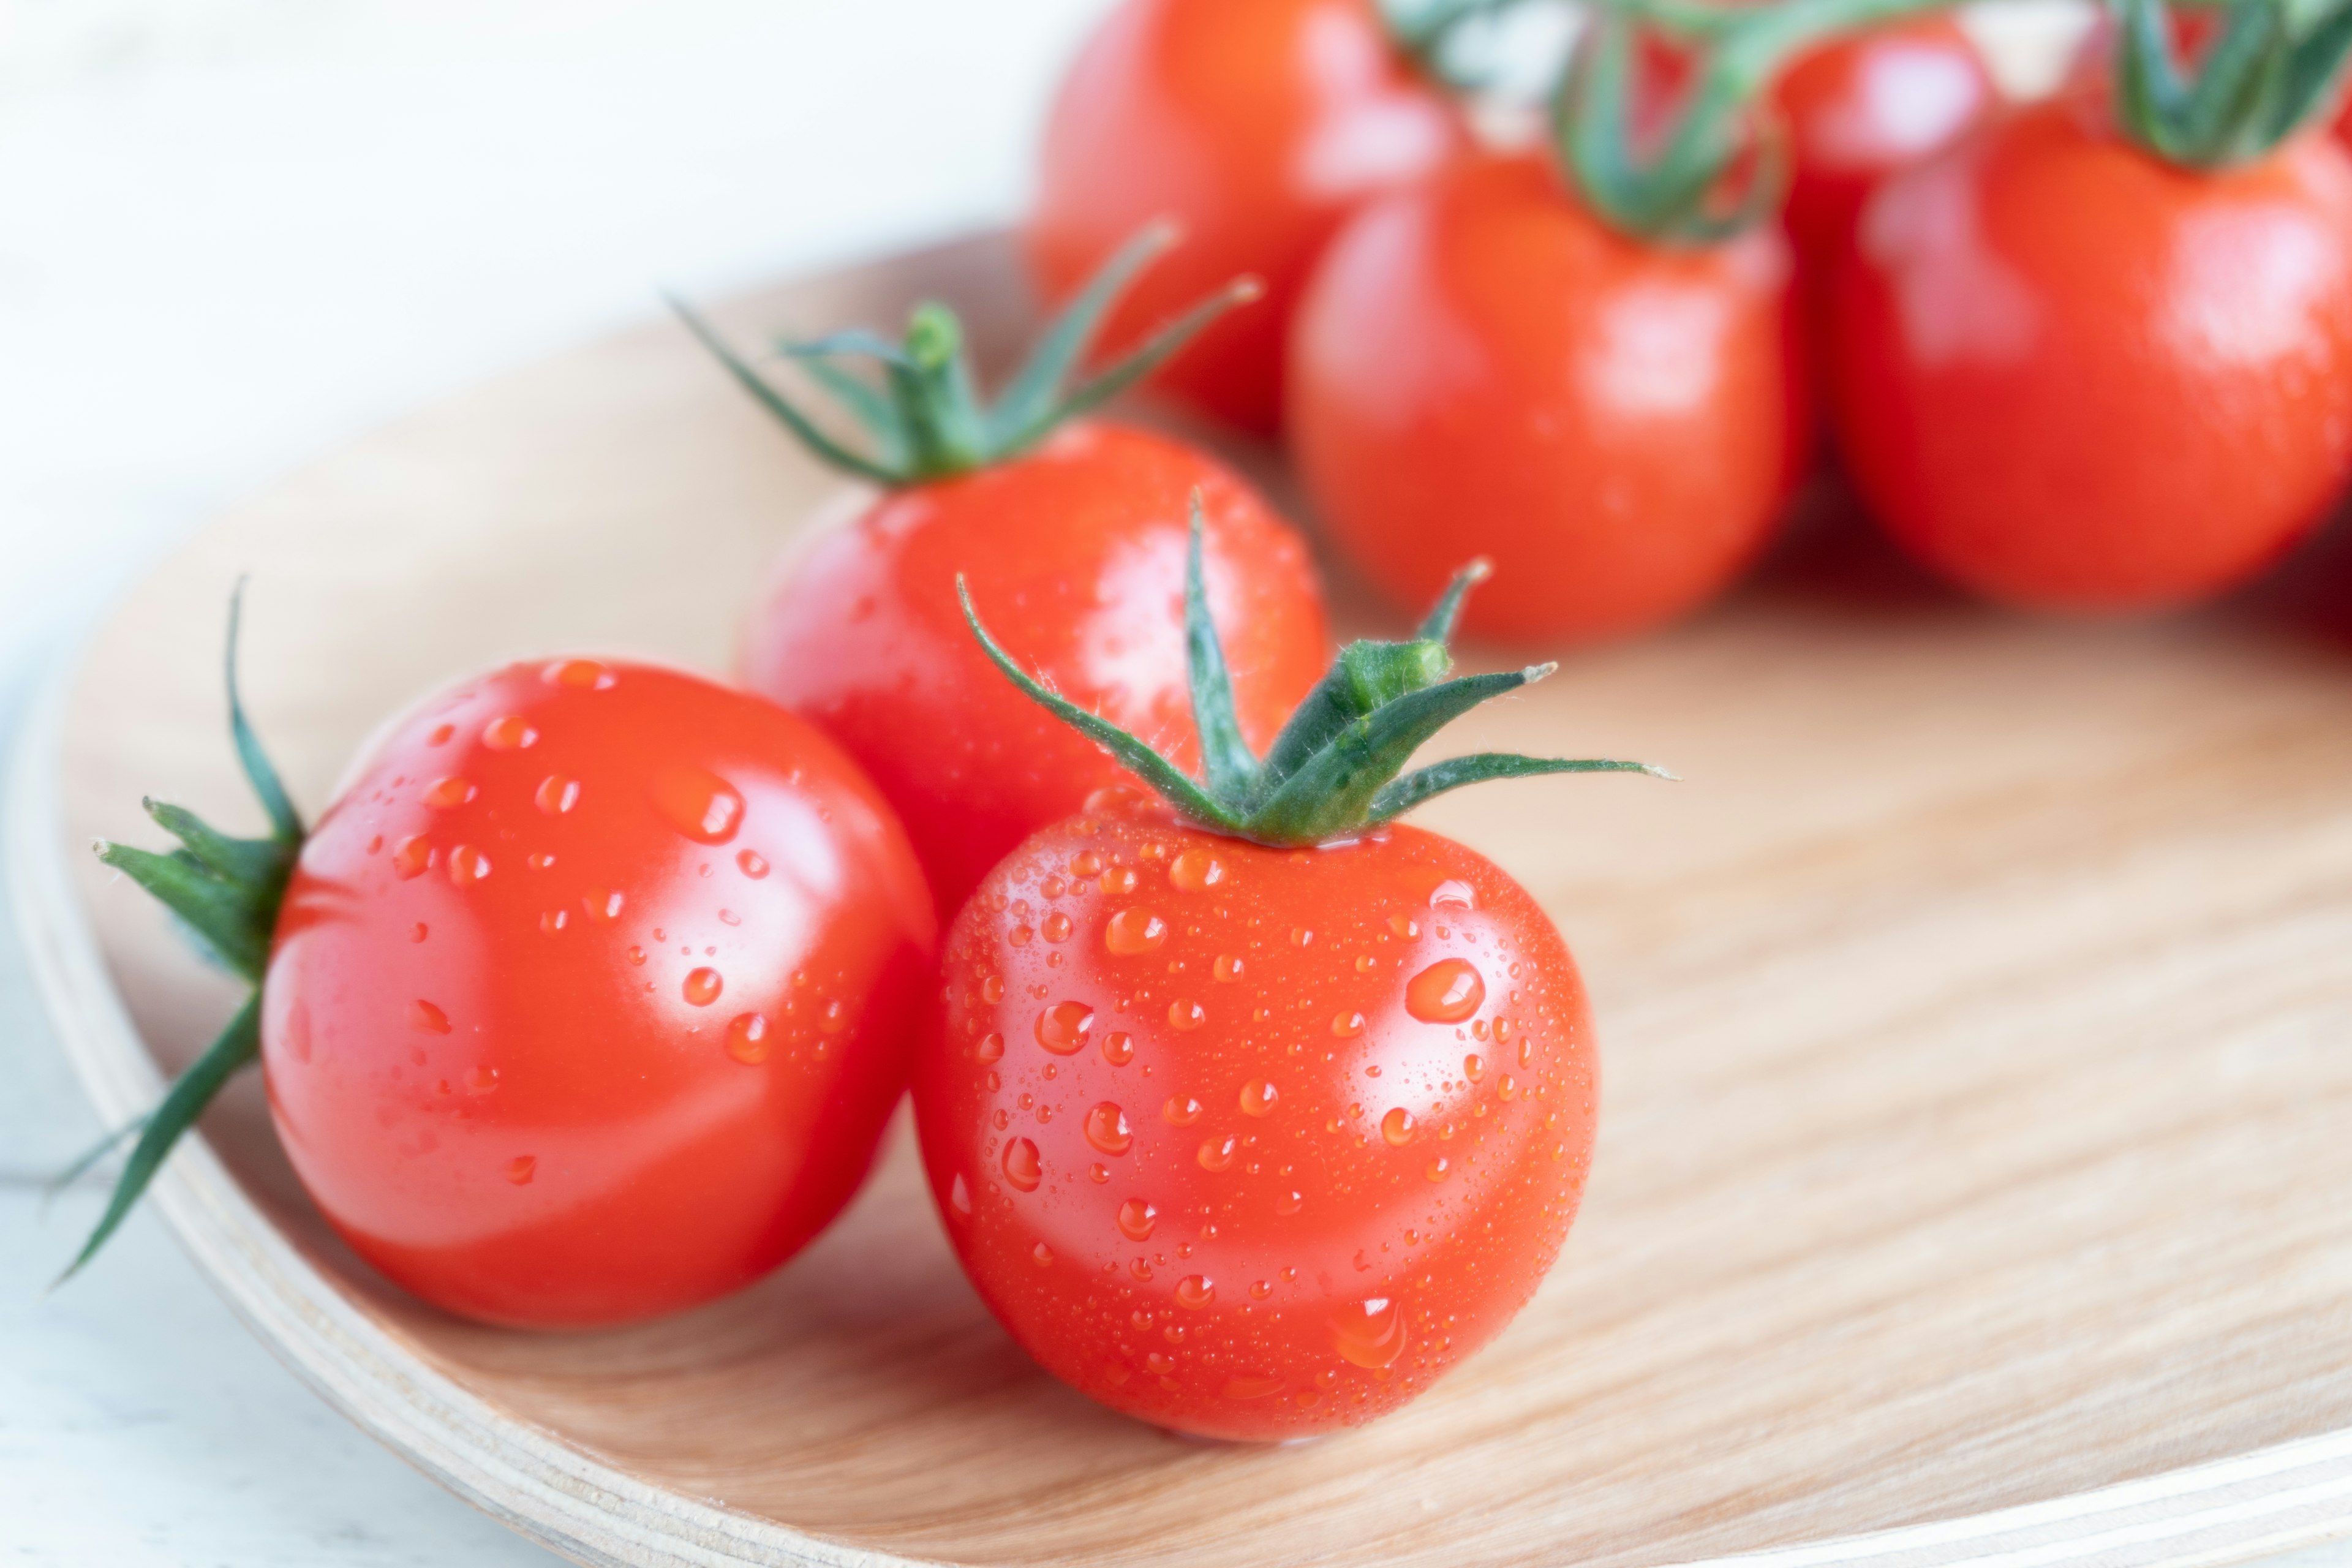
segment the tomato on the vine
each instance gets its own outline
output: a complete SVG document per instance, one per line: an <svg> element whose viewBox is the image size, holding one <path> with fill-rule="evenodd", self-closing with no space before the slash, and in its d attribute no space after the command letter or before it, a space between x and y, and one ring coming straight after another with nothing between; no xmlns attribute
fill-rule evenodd
<svg viewBox="0 0 2352 1568"><path fill-rule="evenodd" d="M1131 293L1110 320L1112 343L1133 343L1183 304L1237 273L1253 272L1267 284L1266 304L1218 323L1157 379L1162 388L1242 428L1269 435L1281 420L1283 350L1290 310L1315 258L1346 213L1370 196L1409 184L1465 152L1468 142L1454 108L1402 57L1370 0L1124 0L1096 32L1064 79L1045 135L1037 202L1023 237L1033 268L1052 299L1070 294L1143 222L1172 216L1186 235L1184 250Z"/></svg>
<svg viewBox="0 0 2352 1568"><path fill-rule="evenodd" d="M394 1282L448 1310L495 1322L554 1329L625 1321L701 1303L757 1279L807 1243L856 1193L898 1093L937 931L928 892L906 837L874 785L819 731L768 702L664 668L573 658L511 666L444 689L383 730L307 837L256 747L242 748L276 828L268 840L229 841L172 807L151 808L186 847L170 858L110 845L104 854L170 903L258 993L152 1120L94 1247L221 1079L258 1051L279 1138L307 1192L352 1248Z"/></svg>
<svg viewBox="0 0 2352 1568"><path fill-rule="evenodd" d="M2283 131L2320 112L2327 72L2308 60L2227 108L2206 100L2236 88L2209 73L2176 100L2134 78L2171 68L2164 32L2143 17L2116 42L2119 90L2074 95L2011 118L1948 156L1897 178L1870 200L1834 290L1832 373L1843 452L1864 500L1895 537L1936 570L1981 593L2019 605L2064 610L2135 610L2187 603L2232 585L2271 562L2321 517L2352 477L2352 162L2327 138ZM2343 40L2280 35L2274 48L2343 50ZM2296 104L2281 99L2299 86L2315 95Z"/></svg>
<svg viewBox="0 0 2352 1568"><path fill-rule="evenodd" d="M828 442L772 386L704 332L745 385L826 458L887 490L789 556L746 626L740 660L747 684L820 725L866 769L904 819L945 914L1021 839L1119 776L1115 765L1007 689L965 632L953 589L960 571L1012 645L1072 697L1189 758L1192 742L1181 637L1170 613L1182 596L1186 504L1198 492L1208 514L1208 570L1217 625L1236 648L1235 687L1245 732L1263 742L1319 675L1330 646L1320 590L1304 542L1242 478L1191 445L1138 429L1072 418L1162 361L1233 297L1213 299L1118 367L1065 394L1059 388L1118 289L1170 240L1164 230L1146 230L1041 339L1038 350L992 409L977 405L954 317L938 305L919 308L902 352L859 334L803 349L806 357L860 352L885 358L889 394L845 403L866 416L871 451L856 453Z"/></svg>
<svg viewBox="0 0 2352 1568"><path fill-rule="evenodd" d="M1042 1365L1091 1397L1153 1423L1217 1437L1274 1440L1360 1423L1405 1403L1499 1331L1534 1291L1574 1218L1592 1142L1598 1070L1585 994L1566 945L1533 898L1475 852L1391 819L1429 795L1486 777L1634 767L1491 755L1459 759L1397 778L1413 751L1450 718L1546 673L1543 668L1447 680L1445 642L1465 580L1412 642L1353 644L1261 762L1221 710L1224 666L1202 601L1187 609L1208 749L1204 781L1037 685L992 645L1000 664L1034 698L1119 755L1171 804L1118 791L1032 837L984 880L954 922L942 956L943 1008L913 1081L929 1179L957 1253L989 1307Z"/></svg>

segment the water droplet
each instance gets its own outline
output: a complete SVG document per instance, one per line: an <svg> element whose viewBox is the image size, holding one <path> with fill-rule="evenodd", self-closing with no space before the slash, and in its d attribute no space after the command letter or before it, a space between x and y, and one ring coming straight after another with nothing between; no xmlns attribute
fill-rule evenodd
<svg viewBox="0 0 2352 1568"><path fill-rule="evenodd" d="M430 868L435 853L425 837L419 835L405 837L394 848L393 864L396 876L402 880L412 879Z"/></svg>
<svg viewBox="0 0 2352 1568"><path fill-rule="evenodd" d="M540 928L543 933L551 935L560 932L568 923L568 910L559 910L542 912L540 921Z"/></svg>
<svg viewBox="0 0 2352 1568"><path fill-rule="evenodd" d="M1090 1180L1098 1184L1107 1184L1110 1178L1110 1173L1105 1165L1098 1162L1089 1165L1088 1173Z"/></svg>
<svg viewBox="0 0 2352 1568"><path fill-rule="evenodd" d="M475 786L465 778L453 775L438 779L425 787L421 797L425 805L437 810L454 809L473 799L477 793Z"/></svg>
<svg viewBox="0 0 2352 1568"><path fill-rule="evenodd" d="M1118 895L1133 892L1138 884L1138 875L1133 868L1122 866L1113 866L1103 871L1101 879L1101 889L1105 894Z"/></svg>
<svg viewBox="0 0 2352 1568"><path fill-rule="evenodd" d="M1069 864L1070 872L1074 877L1083 879L1089 879L1100 874L1104 864L1100 856L1093 850L1082 850L1072 858Z"/></svg>
<svg viewBox="0 0 2352 1568"><path fill-rule="evenodd" d="M1348 1011L1337 1015L1331 1019L1330 1031L1336 1037L1343 1038L1352 1037L1362 1033L1366 1026L1366 1020L1360 1012Z"/></svg>
<svg viewBox="0 0 2352 1568"><path fill-rule="evenodd" d="M1217 982L1229 983L1239 981L1245 971L1244 960L1235 955L1220 955L1214 962L1213 973Z"/></svg>
<svg viewBox="0 0 2352 1568"><path fill-rule="evenodd" d="M682 989L685 1000L694 1006L706 1006L716 1001L723 990L723 978L717 970L708 967L698 967L686 977Z"/></svg>
<svg viewBox="0 0 2352 1568"><path fill-rule="evenodd" d="M1507 1074L1498 1080L1496 1091L1499 1099L1505 1101L1516 1100L1518 1091L1515 1078Z"/></svg>
<svg viewBox="0 0 2352 1568"><path fill-rule="evenodd" d="M455 735L455 725L445 722L436 727L427 736L427 744L436 747L445 744Z"/></svg>
<svg viewBox="0 0 2352 1568"><path fill-rule="evenodd" d="M718 912L718 918L721 923L730 927L739 927L741 923L741 917L730 910L720 909Z"/></svg>
<svg viewBox="0 0 2352 1568"><path fill-rule="evenodd" d="M1223 1387L1223 1397L1238 1401L1250 1401L1279 1394L1286 1382L1281 1375L1236 1375L1229 1378Z"/></svg>
<svg viewBox="0 0 2352 1568"><path fill-rule="evenodd" d="M1270 1081L1261 1078L1253 1079L1244 1085L1239 1093L1239 1107L1246 1115L1262 1118L1272 1113L1279 1099L1278 1089Z"/></svg>
<svg viewBox="0 0 2352 1568"><path fill-rule="evenodd" d="M1048 942L1056 943L1066 941L1072 934L1074 923L1068 915L1058 910L1048 914L1041 923L1041 931Z"/></svg>
<svg viewBox="0 0 2352 1568"><path fill-rule="evenodd" d="M1001 1033L991 1032L983 1037L975 1047L975 1058L982 1066L992 1064L1001 1059L1004 1054L1005 1043Z"/></svg>
<svg viewBox="0 0 2352 1568"><path fill-rule="evenodd" d="M1004 984L1001 975L990 974L983 979L981 987L981 994L984 1002L992 1005L1002 1002L1004 993Z"/></svg>
<svg viewBox="0 0 2352 1568"><path fill-rule="evenodd" d="M1464 1071L1466 1078L1473 1083L1478 1082L1483 1079L1486 1068L1485 1061L1481 1056L1475 1053L1466 1056L1464 1059Z"/></svg>
<svg viewBox="0 0 2352 1568"><path fill-rule="evenodd" d="M1108 1064L1116 1067L1127 1065L1134 1057L1134 1046L1131 1036L1124 1031L1110 1031L1104 1037L1099 1047L1102 1057Z"/></svg>
<svg viewBox="0 0 2352 1568"><path fill-rule="evenodd" d="M687 765L669 765L658 771L651 783L652 797L657 813L678 833L698 842L719 846L731 839L740 827L745 809L742 796L730 783L707 770Z"/></svg>
<svg viewBox="0 0 2352 1568"><path fill-rule="evenodd" d="M1425 1169L1426 1179L1433 1183L1443 1182L1450 1169L1450 1163L1446 1157L1441 1155L1433 1159Z"/></svg>
<svg viewBox="0 0 2352 1568"><path fill-rule="evenodd" d="M1231 1135L1203 1140L1197 1152L1197 1161L1202 1168L1212 1173L1223 1172L1231 1166L1238 1145L1238 1140Z"/></svg>
<svg viewBox="0 0 2352 1568"><path fill-rule="evenodd" d="M1179 1305L1190 1310L1203 1310L1214 1301L1215 1289L1213 1282L1207 1276L1195 1274L1181 1279L1175 1289L1175 1298Z"/></svg>
<svg viewBox="0 0 2352 1568"><path fill-rule="evenodd" d="M1403 1353L1408 1337L1406 1319L1398 1303L1390 1299L1375 1297L1340 1309L1329 1321L1336 1351L1343 1359L1359 1367L1375 1372L1392 1366Z"/></svg>
<svg viewBox="0 0 2352 1568"><path fill-rule="evenodd" d="M958 1216L967 1218L972 1214L972 1205L968 1186L962 1174L959 1173L952 1177L949 1200L950 1208Z"/></svg>
<svg viewBox="0 0 2352 1568"><path fill-rule="evenodd" d="M461 844L451 850L448 861L449 877L452 882L461 886L478 881L488 877L492 868L489 859L482 851L470 846Z"/></svg>
<svg viewBox="0 0 2352 1568"><path fill-rule="evenodd" d="M1224 879L1225 871L1221 862L1205 847L1195 846L1181 851L1170 865L1169 879L1171 885L1183 892L1198 892L1217 885Z"/></svg>
<svg viewBox="0 0 2352 1568"><path fill-rule="evenodd" d="M1084 1132L1088 1142L1098 1151L1114 1156L1123 1154L1132 1146L1133 1134L1123 1109L1114 1102L1102 1100L1088 1111L1084 1122Z"/></svg>
<svg viewBox="0 0 2352 1568"><path fill-rule="evenodd" d="M1042 1268L1050 1267L1055 1259L1055 1255L1046 1244L1039 1242L1032 1248L1032 1257L1036 1265Z"/></svg>
<svg viewBox="0 0 2352 1568"><path fill-rule="evenodd" d="M1315 940L1316 933L1309 928L1302 927L1294 927L1289 934L1293 945L1302 948L1311 945Z"/></svg>
<svg viewBox="0 0 2352 1568"><path fill-rule="evenodd" d="M505 1167L504 1173L509 1183L518 1186L530 1184L535 1175L536 1161L534 1156L523 1155L510 1160Z"/></svg>
<svg viewBox="0 0 2352 1568"><path fill-rule="evenodd" d="M1304 1197L1301 1192L1290 1189L1277 1198L1275 1205L1277 1215L1286 1216L1299 1213L1304 1207Z"/></svg>
<svg viewBox="0 0 2352 1568"><path fill-rule="evenodd" d="M1171 1001L1167 1014L1170 1026L1180 1032L1190 1032L1202 1026L1208 1020L1205 1009L1199 1004L1184 997Z"/></svg>
<svg viewBox="0 0 2352 1568"><path fill-rule="evenodd" d="M560 816L574 809L580 799L581 786L577 781L560 774L549 774L539 785L534 795L534 804L542 813Z"/></svg>
<svg viewBox="0 0 2352 1568"><path fill-rule="evenodd" d="M1069 999L1040 1011L1034 1027L1035 1037L1040 1045L1055 1055L1066 1056L1075 1054L1085 1047L1094 1023L1094 1011L1083 1002Z"/></svg>
<svg viewBox="0 0 2352 1568"><path fill-rule="evenodd" d="M1467 961L1458 957L1444 959L1422 970L1408 982L1405 995L1406 1011L1423 1023L1457 1024L1475 1015L1485 1000L1486 989L1481 973Z"/></svg>
<svg viewBox="0 0 2352 1568"><path fill-rule="evenodd" d="M1140 1242L1149 1238L1156 1226L1157 1209L1146 1200L1132 1198L1124 1202L1118 1212L1117 1224L1121 1233L1132 1241Z"/></svg>
<svg viewBox="0 0 2352 1568"><path fill-rule="evenodd" d="M576 658L552 662L543 668L541 678L548 684L570 689L601 690L608 689L617 684L617 676L608 667L595 660Z"/></svg>
<svg viewBox="0 0 2352 1568"><path fill-rule="evenodd" d="M616 890L593 889L583 898L583 908L590 921L609 921L618 918L625 904L624 895Z"/></svg>
<svg viewBox="0 0 2352 1568"><path fill-rule="evenodd" d="M1187 1126L1196 1121L1205 1110L1199 1100L1188 1095L1176 1095L1169 1098L1163 1105L1163 1119L1173 1126Z"/></svg>
<svg viewBox="0 0 2352 1568"><path fill-rule="evenodd" d="M1402 1106L1391 1109L1382 1118L1380 1128L1384 1140L1392 1146L1402 1147L1413 1142L1416 1132L1415 1119Z"/></svg>
<svg viewBox="0 0 2352 1568"><path fill-rule="evenodd" d="M1429 895L1429 904L1433 909L1466 910L1475 908L1475 891L1469 884L1458 879L1448 879L1439 883Z"/></svg>
<svg viewBox="0 0 2352 1568"><path fill-rule="evenodd" d="M499 1069L487 1064L475 1066L467 1075L466 1086L469 1092L478 1094L490 1092L498 1087L499 1077Z"/></svg>
<svg viewBox="0 0 2352 1568"><path fill-rule="evenodd" d="M496 751L525 750L537 742L539 732L519 715L507 715L491 721L481 732L484 746Z"/></svg>
<svg viewBox="0 0 2352 1568"><path fill-rule="evenodd" d="M1105 926L1105 946L1116 956L1135 956L1154 951L1164 943L1169 931L1166 924L1149 910L1138 906L1119 910L1111 917Z"/></svg>
<svg viewBox="0 0 2352 1568"><path fill-rule="evenodd" d="M736 858L740 868L746 876L755 879L763 879L769 874L770 868L769 863L754 850L747 848L739 852Z"/></svg>
<svg viewBox="0 0 2352 1568"><path fill-rule="evenodd" d="M451 1031L451 1024L444 1010L431 1002L420 999L412 1002L409 1011L409 1022L412 1028L418 1031L439 1035L448 1035Z"/></svg>
<svg viewBox="0 0 2352 1568"><path fill-rule="evenodd" d="M1402 914L1390 916L1388 922L1389 928L1393 934L1402 938L1414 938L1421 933L1417 921Z"/></svg>
<svg viewBox="0 0 2352 1568"><path fill-rule="evenodd" d="M1025 923L1014 926L1007 934L1007 940L1010 945L1016 947L1025 947L1033 941L1035 933L1033 928Z"/></svg>
<svg viewBox="0 0 2352 1568"><path fill-rule="evenodd" d="M544 852L534 852L527 858L527 865L533 870L543 870L551 868L556 864L556 857L551 854Z"/></svg>
<svg viewBox="0 0 2352 1568"><path fill-rule="evenodd" d="M1006 1181L1022 1192L1034 1191L1043 1178L1039 1152L1035 1144L1026 1137L1015 1137L1006 1144L1002 1159L1002 1166Z"/></svg>
<svg viewBox="0 0 2352 1568"><path fill-rule="evenodd" d="M764 1016L756 1012L739 1015L730 1022L726 1050L737 1060L747 1065L755 1065L767 1059L771 1050L770 1026Z"/></svg>
<svg viewBox="0 0 2352 1568"><path fill-rule="evenodd" d="M411 942L421 943L426 940L429 934L429 929L426 923L422 921L413 924L410 932Z"/></svg>

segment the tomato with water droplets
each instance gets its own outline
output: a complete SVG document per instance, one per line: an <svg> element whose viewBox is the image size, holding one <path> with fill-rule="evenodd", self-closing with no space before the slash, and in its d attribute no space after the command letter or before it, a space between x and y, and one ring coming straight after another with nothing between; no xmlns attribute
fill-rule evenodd
<svg viewBox="0 0 2352 1568"><path fill-rule="evenodd" d="M740 660L748 685L813 720L862 763L898 811L949 915L982 875L1034 829L1076 811L1091 793L1125 778L1118 766L1008 687L971 639L956 597L956 574L965 574L978 609L1017 657L1048 675L1062 692L1189 761L1195 753L1181 626L1173 615L1183 596L1188 507L1196 492L1203 505L1206 583L1216 623L1233 650L1234 683L1244 734L1263 746L1322 671L1330 648L1320 590L1304 542L1244 480L1194 448L1159 436L1107 423L1063 428L1034 453L956 478L893 491L814 539L788 563L749 627Z"/></svg>
<svg viewBox="0 0 2352 1568"><path fill-rule="evenodd" d="M275 1122L296 1171L329 1220L362 1257L396 1282L449 1310L500 1323L565 1328L626 1321L694 1305L752 1281L789 1257L833 1218L860 1184L899 1089L936 925L920 870L890 807L852 762L806 722L757 699L665 669L573 660L506 668L435 695L388 729L303 845L281 908L262 995L261 1047Z"/></svg>
<svg viewBox="0 0 2352 1568"><path fill-rule="evenodd" d="M953 924L942 957L945 1005L915 1070L915 1099L927 1170L958 1256L998 1318L1045 1368L1099 1401L1160 1426L1231 1439L1280 1439L1360 1423L1405 1403L1497 1332L1535 1290L1575 1215L1592 1146L1597 1066L1584 991L1561 937L1527 892L1475 852L1430 833L1393 824L1317 848L1277 849L1216 836L1131 804L1045 828L988 876ZM1054 912L1068 917L1075 935L1056 948L1013 938Z"/></svg>

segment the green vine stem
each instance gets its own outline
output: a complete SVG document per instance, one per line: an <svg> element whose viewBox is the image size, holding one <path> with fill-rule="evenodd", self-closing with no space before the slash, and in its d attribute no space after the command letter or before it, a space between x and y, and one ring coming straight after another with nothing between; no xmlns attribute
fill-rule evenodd
<svg viewBox="0 0 2352 1568"><path fill-rule="evenodd" d="M302 823L247 719L236 678L243 585L241 582L231 598L226 662L231 738L244 773L271 825L268 837L247 840L224 835L184 809L147 799L142 805L154 822L180 842L163 854L100 839L94 847L100 859L134 880L170 910L200 950L252 987L249 996L222 1033L177 1079L153 1110L112 1133L50 1182L52 1191L79 1175L135 1131L138 1140L89 1239L57 1282L62 1284L93 1258L135 1205L180 1137L194 1124L225 1083L258 1056L259 994L278 910L304 837Z"/></svg>
<svg viewBox="0 0 2352 1568"><path fill-rule="evenodd" d="M978 395L960 318L947 305L929 300L915 307L899 344L861 328L808 341L781 340L777 354L798 364L860 438L855 445L841 441L730 346L695 311L673 296L667 303L745 391L820 458L841 471L892 488L925 483L1009 460L1035 447L1058 426L1089 413L1150 374L1227 310L1258 299L1264 288L1255 277L1241 277L1165 324L1116 363L1072 383L1108 313L1129 283L1181 237L1176 225L1164 219L1147 226L1122 247L1049 325L992 405ZM868 362L877 374L861 377L844 362Z"/></svg>
<svg viewBox="0 0 2352 1568"><path fill-rule="evenodd" d="M2116 124L2125 136L2145 151L2177 166L2212 170L2257 159L2332 108L2339 97L2347 58L2352 57L2352 0L2228 0L2198 8L2219 15L2221 28L2190 68L2176 54L2166 0L2110 0L2116 28L2114 100Z"/></svg>
<svg viewBox="0 0 2352 1568"><path fill-rule="evenodd" d="M1307 847L1383 823L1440 794L1494 778L1570 773L1629 772L1672 779L1674 775L1649 764L1622 761L1541 759L1499 752L1456 757L1405 773L1413 753L1444 726L1471 710L1552 674L1557 665L1451 679L1450 637L1464 597L1488 572L1482 561L1461 573L1409 642L1353 642L1293 714L1261 761L1242 736L1222 646L1210 614L1202 573L1202 504L1194 495L1183 610L1192 700L1203 760L1203 777L1196 781L1148 742L1051 690L1020 667L982 625L961 574L957 585L968 625L990 658L1025 694L1103 748L1193 823L1221 833L1274 847Z"/></svg>
<svg viewBox="0 0 2352 1568"><path fill-rule="evenodd" d="M1727 240L1774 212L1785 192L1790 160L1782 130L1759 100L1797 56L1833 37L1910 16L1950 8L1955 0L1785 0L1752 5L1713 0L1603 0L1592 9L1554 101L1554 139L1560 164L1584 201L1609 225L1631 237L1663 245L1702 246ZM1645 153L1637 152L1638 41L1652 29L1696 52L1699 68L1681 110Z"/></svg>

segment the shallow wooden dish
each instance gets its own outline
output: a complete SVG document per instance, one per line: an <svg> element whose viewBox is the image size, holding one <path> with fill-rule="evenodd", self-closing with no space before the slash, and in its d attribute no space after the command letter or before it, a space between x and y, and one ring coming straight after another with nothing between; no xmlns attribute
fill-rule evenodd
<svg viewBox="0 0 2352 1568"><path fill-rule="evenodd" d="M1781 1563L2216 1563L2352 1530L2352 650L2313 605L2352 604L2352 573L2321 551L2263 598L2169 625L2044 626L1972 608L1923 585L1835 516L1815 522L1730 603L1664 637L1573 658L1559 678L1452 739L1664 760L1691 782L1539 781L1489 787L1424 814L1511 867L1559 918L1591 980L1607 1066L1601 1140L1585 1215L1543 1294L1503 1340L1397 1418L1320 1443L1263 1450L1180 1442L1089 1405L1034 1370L983 1313L946 1251L904 1143L845 1222L793 1266L735 1300L628 1332L538 1338L457 1323L392 1291L339 1247L290 1182L249 1079L171 1165L152 1199L254 1331L350 1415L429 1474L555 1548L593 1563L1659 1563L1779 1547ZM657 655L723 670L738 611L782 541L831 488L675 329L656 325L502 379L370 437L223 519L145 578L59 679L14 773L5 860L41 980L94 1100L116 1121L143 1107L234 1005L143 899L86 854L94 834L144 839L143 791L251 823L224 736L217 652L227 585L249 570L249 701L300 799L315 809L363 731L420 689L495 659L566 648ZM1024 331L1028 310L1003 242L987 239L795 286L724 313L736 330L893 320L919 292L952 298L992 353ZM1343 621L1377 623L1341 589Z"/></svg>

